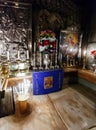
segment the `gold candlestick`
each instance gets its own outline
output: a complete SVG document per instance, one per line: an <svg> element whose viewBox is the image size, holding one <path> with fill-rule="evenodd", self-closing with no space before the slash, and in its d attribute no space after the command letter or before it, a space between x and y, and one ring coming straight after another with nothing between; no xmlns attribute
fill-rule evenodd
<svg viewBox="0 0 96 130"><path fill-rule="evenodd" d="M69 67L69 56L67 54L67 67Z"/></svg>
<svg viewBox="0 0 96 130"><path fill-rule="evenodd" d="M83 61L83 69L86 69L86 66L85 68L86 64L86 58L84 56Z"/></svg>
<svg viewBox="0 0 96 130"><path fill-rule="evenodd" d="M75 66L75 58L73 56L73 66Z"/></svg>
<svg viewBox="0 0 96 130"><path fill-rule="evenodd" d="M84 50L83 55L83 69L86 69L86 50Z"/></svg>

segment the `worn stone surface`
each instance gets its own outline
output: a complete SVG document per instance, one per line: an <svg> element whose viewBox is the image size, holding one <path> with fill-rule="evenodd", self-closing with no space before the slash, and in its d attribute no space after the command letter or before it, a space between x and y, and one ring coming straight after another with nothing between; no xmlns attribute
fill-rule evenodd
<svg viewBox="0 0 96 130"><path fill-rule="evenodd" d="M28 110L26 114L25 115L21 115L19 109L17 100L15 100L16 107L16 111L14 115L7 116L2 118L0 118L0 130L44 130L86 130L90 127L91 129L93 125L94 127L96 123L96 117L95 98L93 98L94 94L92 91L90 91L77 84L77 85L68 86L64 86L62 90L57 92L52 93L47 95L36 95L36 96L31 94L29 99L28 102ZM92 98L91 96L92 94Z"/></svg>

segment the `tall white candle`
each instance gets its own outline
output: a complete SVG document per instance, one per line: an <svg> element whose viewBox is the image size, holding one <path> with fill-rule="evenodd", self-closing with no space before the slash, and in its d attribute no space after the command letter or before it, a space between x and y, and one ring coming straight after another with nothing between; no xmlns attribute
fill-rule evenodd
<svg viewBox="0 0 96 130"><path fill-rule="evenodd" d="M18 59L20 59L20 51L18 49Z"/></svg>
<svg viewBox="0 0 96 130"><path fill-rule="evenodd" d="M7 51L7 59L9 62L9 51Z"/></svg>
<svg viewBox="0 0 96 130"><path fill-rule="evenodd" d="M27 49L27 59L29 59L29 51Z"/></svg>
<svg viewBox="0 0 96 130"><path fill-rule="evenodd" d="M80 36L79 48L77 49L79 49L78 52L78 58L81 58L81 46L82 44L83 32Z"/></svg>
<svg viewBox="0 0 96 130"><path fill-rule="evenodd" d="M83 55L85 58L86 54L86 50L83 51Z"/></svg>
<svg viewBox="0 0 96 130"><path fill-rule="evenodd" d="M67 56L67 60L66 58L67 62L67 66L69 66L69 59L70 61L68 54Z"/></svg>
<svg viewBox="0 0 96 130"><path fill-rule="evenodd" d="M34 42L34 54L36 51L36 42Z"/></svg>
<svg viewBox="0 0 96 130"><path fill-rule="evenodd" d="M58 52L58 40L56 38L56 52Z"/></svg>

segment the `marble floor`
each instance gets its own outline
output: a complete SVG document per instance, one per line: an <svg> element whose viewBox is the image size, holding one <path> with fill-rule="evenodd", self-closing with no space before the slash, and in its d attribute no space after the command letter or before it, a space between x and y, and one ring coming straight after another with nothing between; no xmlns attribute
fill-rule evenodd
<svg viewBox="0 0 96 130"><path fill-rule="evenodd" d="M0 118L0 130L90 130L96 130L95 125L96 127L96 92L89 89L79 84L67 85L67 84L63 86L63 89L57 92L52 93L45 95L33 95L31 94L29 99L28 102L28 110L26 114L22 115L20 113L18 105L18 101L15 100L15 110L16 108L15 114L8 116Z"/></svg>

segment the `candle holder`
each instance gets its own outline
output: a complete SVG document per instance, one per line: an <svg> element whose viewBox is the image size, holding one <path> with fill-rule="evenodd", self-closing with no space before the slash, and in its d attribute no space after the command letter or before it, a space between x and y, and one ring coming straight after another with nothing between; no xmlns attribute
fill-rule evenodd
<svg viewBox="0 0 96 130"><path fill-rule="evenodd" d="M55 56L55 68L59 68L58 61L58 55L56 51Z"/></svg>
<svg viewBox="0 0 96 130"><path fill-rule="evenodd" d="M86 69L86 50L84 50L83 56L84 54L83 59L83 69Z"/></svg>
<svg viewBox="0 0 96 130"><path fill-rule="evenodd" d="M66 62L67 67L69 67L69 56L67 54L67 58L66 56L67 59L66 60L67 64Z"/></svg>
<svg viewBox="0 0 96 130"><path fill-rule="evenodd" d="M81 58L78 58L78 62L77 62L80 67L82 65L82 61Z"/></svg>
<svg viewBox="0 0 96 130"><path fill-rule="evenodd" d="M29 107L28 108L29 104L28 106L28 100L30 96L30 92L28 91L30 91L30 87L31 83L30 80L26 79L25 78L22 82L18 83L18 85L14 87L14 92L17 96L18 106L20 113L21 114L27 114Z"/></svg>
<svg viewBox="0 0 96 130"><path fill-rule="evenodd" d="M45 69L49 69L50 59L49 58L49 54L44 54L44 58L43 62L45 66Z"/></svg>
<svg viewBox="0 0 96 130"><path fill-rule="evenodd" d="M34 53L33 56L33 70L37 70L36 63L36 53Z"/></svg>
<svg viewBox="0 0 96 130"><path fill-rule="evenodd" d="M84 56L83 61L83 69L86 69L86 66L85 68L86 64L86 58Z"/></svg>
<svg viewBox="0 0 96 130"><path fill-rule="evenodd" d="M73 65L75 68L75 57L73 57Z"/></svg>
<svg viewBox="0 0 96 130"><path fill-rule="evenodd" d="M29 55L29 51L27 50L26 62L27 68L27 72L29 72L30 66L30 60Z"/></svg>
<svg viewBox="0 0 96 130"><path fill-rule="evenodd" d="M69 64L70 67L74 66L73 65L73 59L74 58L70 57Z"/></svg>
<svg viewBox="0 0 96 130"><path fill-rule="evenodd" d="M43 70L43 66L42 59L42 53L40 53L39 57L40 55L39 59L40 57L39 62L39 70Z"/></svg>
<svg viewBox="0 0 96 130"><path fill-rule="evenodd" d="M54 69L53 60L54 56L52 52L50 55L50 69Z"/></svg>

